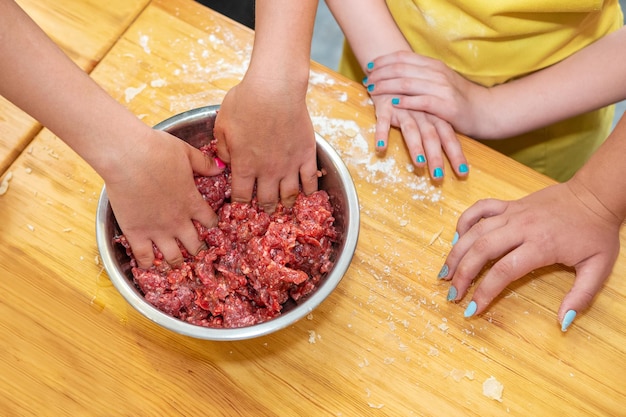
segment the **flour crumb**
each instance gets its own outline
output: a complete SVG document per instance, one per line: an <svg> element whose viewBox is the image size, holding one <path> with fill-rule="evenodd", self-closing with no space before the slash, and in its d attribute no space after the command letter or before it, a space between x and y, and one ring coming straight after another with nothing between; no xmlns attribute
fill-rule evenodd
<svg viewBox="0 0 626 417"><path fill-rule="evenodd" d="M141 35L139 39L139 44L148 55L149 53L150 55L151 51L148 45L150 39L148 35Z"/></svg>
<svg viewBox="0 0 626 417"><path fill-rule="evenodd" d="M314 330L310 330L308 331L309 335L308 342L311 344L315 344L317 340L321 340L321 336L317 334L316 333Z"/></svg>
<svg viewBox="0 0 626 417"><path fill-rule="evenodd" d="M483 395L489 398L502 402L502 395L504 387L495 377L491 376L483 382Z"/></svg>
<svg viewBox="0 0 626 417"><path fill-rule="evenodd" d="M35 227L32 225L31 224L27 224L27 228L32 232L36 231L35 230Z"/></svg>
<svg viewBox="0 0 626 417"><path fill-rule="evenodd" d="M13 176L12 171L8 171L0 184L0 195L4 195L7 191L9 186L9 183Z"/></svg>
<svg viewBox="0 0 626 417"><path fill-rule="evenodd" d="M158 88L166 86L167 84L166 80L162 79L156 79L151 81L150 86L154 88Z"/></svg>
<svg viewBox="0 0 626 417"><path fill-rule="evenodd" d="M125 91L125 101L128 103L132 100L140 93L145 89L147 85L143 83L137 87L128 87Z"/></svg>
<svg viewBox="0 0 626 417"><path fill-rule="evenodd" d="M474 380L474 372L472 371L456 369L452 369L454 370L450 371L449 376L457 382L459 382L464 378L465 378L471 381Z"/></svg>

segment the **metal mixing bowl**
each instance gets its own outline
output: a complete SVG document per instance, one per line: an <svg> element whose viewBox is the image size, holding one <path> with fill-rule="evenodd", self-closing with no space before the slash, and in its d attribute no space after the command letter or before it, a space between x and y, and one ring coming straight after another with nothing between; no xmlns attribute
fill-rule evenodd
<svg viewBox="0 0 626 417"><path fill-rule="evenodd" d="M124 298L138 311L152 321L168 329L181 334L201 339L227 341L247 339L269 334L292 324L313 311L336 287L344 275L352 259L358 238L360 218L356 190L350 174L337 153L322 137L316 134L318 167L324 169L326 173L319 181L319 188L326 191L334 208L335 226L339 234L335 262L332 269L322 280L318 288L299 303L292 302L285 305L281 315L271 320L248 327L221 329L204 327L187 323L162 312L147 302L133 282L129 259L123 246L113 243L113 239L120 231L109 203L105 187L103 187L99 200L96 217L96 236L101 258L105 269L111 281ZM154 127L163 130L186 141L194 146L199 147L211 141L213 137L213 127L219 106L209 106L188 111L172 117Z"/></svg>

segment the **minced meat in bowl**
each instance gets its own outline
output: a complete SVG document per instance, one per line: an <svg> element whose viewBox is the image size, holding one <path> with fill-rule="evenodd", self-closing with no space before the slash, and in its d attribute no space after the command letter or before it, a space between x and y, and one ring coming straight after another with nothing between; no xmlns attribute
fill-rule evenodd
<svg viewBox="0 0 626 417"><path fill-rule="evenodd" d="M132 256L117 225L103 187L96 217L97 242L104 266L112 282L125 299L142 314L163 327L188 336L211 340L240 340L266 335L290 325L313 311L335 288L345 273L352 259L358 238L359 222L358 202L353 182L340 157L324 139L316 134L318 165L323 174L319 182L320 191L310 196L299 196L293 209L278 208L273 215L265 214L255 206L228 202L228 189L207 195L227 183L228 170L222 178L196 179L199 190L220 216L219 227L198 231L209 247L175 273L168 277L167 266L144 271L134 267ZM209 106L182 113L159 124L155 128L167 131L201 149L211 151L212 131L218 106ZM228 249L242 244L238 239L250 246L246 259L234 259ZM243 278L227 268L235 262L247 272ZM166 288L170 281L175 281L176 291ZM234 285L230 278L241 281ZM292 250L297 245L297 254Z"/></svg>

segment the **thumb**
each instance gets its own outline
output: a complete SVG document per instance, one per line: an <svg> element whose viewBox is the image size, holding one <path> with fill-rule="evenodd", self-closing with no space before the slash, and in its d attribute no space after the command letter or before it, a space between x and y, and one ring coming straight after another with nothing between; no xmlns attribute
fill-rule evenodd
<svg viewBox="0 0 626 417"><path fill-rule="evenodd" d="M578 313L587 309L592 302L596 295L602 288L611 271L612 262L606 262L606 259L600 259L596 258L588 261L588 263L576 268L576 276L573 287L566 295L558 311L558 319L561 324L561 330L566 331Z"/></svg>
<svg viewBox="0 0 626 417"><path fill-rule="evenodd" d="M213 176L222 172L226 166L224 162L220 158L208 156L198 149L188 144L188 156L193 172L203 176Z"/></svg>

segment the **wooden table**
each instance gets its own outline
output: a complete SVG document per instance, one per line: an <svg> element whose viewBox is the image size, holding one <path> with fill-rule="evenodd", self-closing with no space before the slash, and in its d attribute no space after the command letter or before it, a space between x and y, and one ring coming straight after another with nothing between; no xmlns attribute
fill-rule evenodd
<svg viewBox="0 0 626 417"><path fill-rule="evenodd" d="M555 315L561 299L572 283L574 273L558 266L544 268L510 286L482 317L462 318L469 297L457 305L445 301L448 284L435 279L449 249L458 215L478 198L517 198L550 184L550 180L466 138L461 138L472 168L469 180L459 181L449 174L441 187L435 187L421 174L412 171L399 134L394 131L388 156L381 159L373 156L374 113L364 88L319 65L312 65L309 105L316 130L338 149L354 177L362 211L360 237L353 263L335 292L309 317L273 335L240 342L210 342L177 335L158 327L131 308L112 286L99 262L95 239L95 210L103 180L59 139L43 129L8 168L13 177L0 205L0 416L460 416L524 416L625 415L626 329L626 260L622 251L612 276L590 310L580 315L566 334L560 332ZM121 19L113 46L91 73L96 81L150 125L185 109L219 103L228 89L237 83L245 71L251 49L252 32L188 0L154 0L134 19ZM492 376L505 387L501 402L483 395L482 383Z"/></svg>

